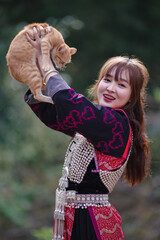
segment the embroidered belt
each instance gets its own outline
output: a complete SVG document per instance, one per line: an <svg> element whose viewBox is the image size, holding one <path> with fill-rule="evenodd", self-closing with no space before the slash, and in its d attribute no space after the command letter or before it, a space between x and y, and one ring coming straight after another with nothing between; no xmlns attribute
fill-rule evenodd
<svg viewBox="0 0 160 240"><path fill-rule="evenodd" d="M76 192L74 191L67 191L66 194L66 202L65 206L68 207L82 208L86 208L90 206L100 206L98 207L105 206L110 206L110 203L108 201L108 194L76 194Z"/></svg>

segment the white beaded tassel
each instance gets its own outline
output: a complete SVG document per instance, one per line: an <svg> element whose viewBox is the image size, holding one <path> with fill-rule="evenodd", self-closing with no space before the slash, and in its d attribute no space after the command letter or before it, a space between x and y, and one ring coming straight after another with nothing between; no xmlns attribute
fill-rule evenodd
<svg viewBox="0 0 160 240"><path fill-rule="evenodd" d="M68 178L67 180L68 174L68 168L69 167L65 166L62 171L62 176L59 181L59 188L56 189L56 201L54 214L55 226L54 235L53 240L64 240L64 235L63 237L64 231L64 226L65 214L64 209L66 201L66 189L68 186Z"/></svg>
<svg viewBox="0 0 160 240"><path fill-rule="evenodd" d="M55 222L55 226L53 240L64 240L64 235L63 237L64 229L64 218L65 220L64 211L65 201L66 191L61 189L56 189L56 203L54 215Z"/></svg>

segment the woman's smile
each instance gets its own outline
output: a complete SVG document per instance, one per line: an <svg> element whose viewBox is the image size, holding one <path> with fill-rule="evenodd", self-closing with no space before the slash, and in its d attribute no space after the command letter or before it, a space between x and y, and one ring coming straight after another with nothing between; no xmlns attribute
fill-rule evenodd
<svg viewBox="0 0 160 240"><path fill-rule="evenodd" d="M104 93L106 94L103 94L104 100L108 102L111 102L115 100L115 97L111 96L113 95L108 94Z"/></svg>

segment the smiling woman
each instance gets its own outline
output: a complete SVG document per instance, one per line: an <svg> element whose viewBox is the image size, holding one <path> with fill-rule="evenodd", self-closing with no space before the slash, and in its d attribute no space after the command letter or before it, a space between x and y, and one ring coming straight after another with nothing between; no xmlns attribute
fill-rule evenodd
<svg viewBox="0 0 160 240"><path fill-rule="evenodd" d="M147 71L143 64L137 59L130 59L126 57L115 57L107 61L101 69L99 79L91 90L97 103L95 104L90 101L81 94L77 94L63 79L55 70L54 66L50 63L50 69L46 78L47 83L45 93L52 98L54 104L36 101L29 89L25 95L25 100L33 111L42 122L50 128L71 136L72 138L66 153L62 175L59 182L59 186L56 191L56 203L54 215L54 240L92 240L103 240L107 239L114 240L120 240L124 239L123 233L121 227L121 218L117 211L108 201L108 194L111 193L122 174L125 170L125 176L131 186L139 183L145 178L147 166L150 164L150 159L148 141L145 132L143 96L145 86L148 79ZM40 47L37 47L37 56L41 55ZM39 46L40 41L33 44ZM38 59L40 67L42 62Z"/></svg>

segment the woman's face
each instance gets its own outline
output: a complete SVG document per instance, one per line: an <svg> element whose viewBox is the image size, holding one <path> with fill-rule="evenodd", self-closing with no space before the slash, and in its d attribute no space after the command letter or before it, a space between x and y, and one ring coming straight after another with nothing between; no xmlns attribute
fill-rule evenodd
<svg viewBox="0 0 160 240"><path fill-rule="evenodd" d="M119 80L115 80L115 73L116 69L113 69L110 73L103 77L100 82L97 89L97 94L98 104L103 106L110 107L116 109L122 108L124 106L130 101L131 93L131 88L130 84L128 71L126 70L123 71Z"/></svg>

